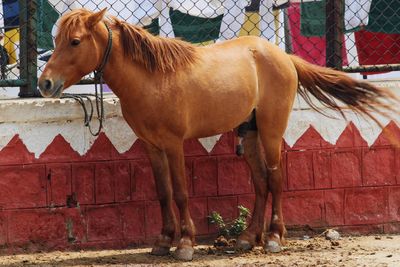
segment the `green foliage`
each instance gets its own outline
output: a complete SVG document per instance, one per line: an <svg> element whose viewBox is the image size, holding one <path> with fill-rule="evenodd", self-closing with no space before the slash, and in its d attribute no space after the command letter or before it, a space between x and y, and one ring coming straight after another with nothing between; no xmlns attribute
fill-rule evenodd
<svg viewBox="0 0 400 267"><path fill-rule="evenodd" d="M215 224L217 225L220 235L226 236L229 235L229 231L227 228L226 224L223 219L221 215L218 213L214 211L213 211L209 217L210 223Z"/></svg>
<svg viewBox="0 0 400 267"><path fill-rule="evenodd" d="M225 222L221 215L217 212L213 211L209 217L210 221L210 223L215 224L218 228L220 236L221 235L222 235L227 238L232 237L238 237L247 227L247 219L252 216L251 215L249 210L245 207L240 205L239 207L238 205L239 213L239 217L234 220L230 222Z"/></svg>

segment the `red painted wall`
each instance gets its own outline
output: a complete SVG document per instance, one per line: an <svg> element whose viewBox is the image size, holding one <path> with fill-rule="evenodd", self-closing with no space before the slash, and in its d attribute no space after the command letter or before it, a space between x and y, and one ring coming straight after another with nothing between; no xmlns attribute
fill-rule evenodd
<svg viewBox="0 0 400 267"><path fill-rule="evenodd" d="M102 247L118 247L151 241L160 232L161 220L151 169L140 141L136 142L128 152L119 154L104 134L100 136L85 156L79 156L60 135L56 137L39 159L35 159L16 135L0 153L0 245L6 250L43 250L69 248ZM350 125L342 134L336 145L328 144L311 126L292 148L285 145L283 153L284 180L284 216L288 226L308 225L312 227L338 227L342 230L353 232L400 232L400 150L391 145L383 133L372 146L368 147L356 128ZM233 133L226 133L220 140L209 155L197 140L186 141L186 165L191 211L199 235L211 235L217 230L207 222L207 215L214 210L220 212L225 219L237 216L237 204L252 207L254 196L249 170L244 160L234 155L235 139ZM400 138L400 129L393 123L388 126Z"/></svg>

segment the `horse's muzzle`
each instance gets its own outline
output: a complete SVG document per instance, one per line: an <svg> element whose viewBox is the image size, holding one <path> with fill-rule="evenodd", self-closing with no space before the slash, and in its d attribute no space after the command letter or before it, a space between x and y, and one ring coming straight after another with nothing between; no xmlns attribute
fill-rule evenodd
<svg viewBox="0 0 400 267"><path fill-rule="evenodd" d="M64 81L60 80L58 80L54 81L53 79L49 78L40 78L39 81L39 85L40 93L41 93L43 97L50 98L58 98L61 96L64 86Z"/></svg>

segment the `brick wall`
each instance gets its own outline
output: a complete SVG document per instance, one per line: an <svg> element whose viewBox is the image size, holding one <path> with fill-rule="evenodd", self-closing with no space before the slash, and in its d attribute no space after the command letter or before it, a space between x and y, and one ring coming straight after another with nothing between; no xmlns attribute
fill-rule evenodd
<svg viewBox="0 0 400 267"><path fill-rule="evenodd" d="M160 209L157 201L151 169L140 141L135 142L129 151L119 154L105 134L101 134L85 155L81 156L71 148L60 134L37 159L26 147L17 134L0 152L0 246L7 250L26 250L98 247L120 247L148 242L158 235L161 227ZM371 147L364 141L356 127L351 124L344 131L335 145L327 143L314 128L310 127L292 148L285 144L283 153L284 181L284 216L288 227L308 225L315 228L336 227L349 232L400 232L400 150L391 145L385 135L381 134ZM197 140L191 140L185 143L187 177L191 211L199 236L215 234L216 229L208 223L207 216L213 210L220 212L224 218L235 218L238 204L252 207L254 196L249 170L243 159L236 157L234 153L235 141L233 133L224 134L209 154ZM392 122L388 127L400 138L400 129Z"/></svg>

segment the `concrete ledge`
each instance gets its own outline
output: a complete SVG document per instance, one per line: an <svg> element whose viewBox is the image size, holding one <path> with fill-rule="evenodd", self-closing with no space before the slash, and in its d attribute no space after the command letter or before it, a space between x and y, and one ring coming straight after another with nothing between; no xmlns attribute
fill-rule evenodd
<svg viewBox="0 0 400 267"><path fill-rule="evenodd" d="M72 99L56 99L34 98L14 98L12 99L0 100L0 123L9 122L51 122L56 121L82 119L83 117L83 111L81 105L76 101ZM104 107L106 118L122 116L121 112L119 99L113 94L105 94L104 103ZM89 105L88 101L84 102L88 107ZM92 100L94 106L95 105L93 96ZM95 112L93 116L97 116Z"/></svg>

